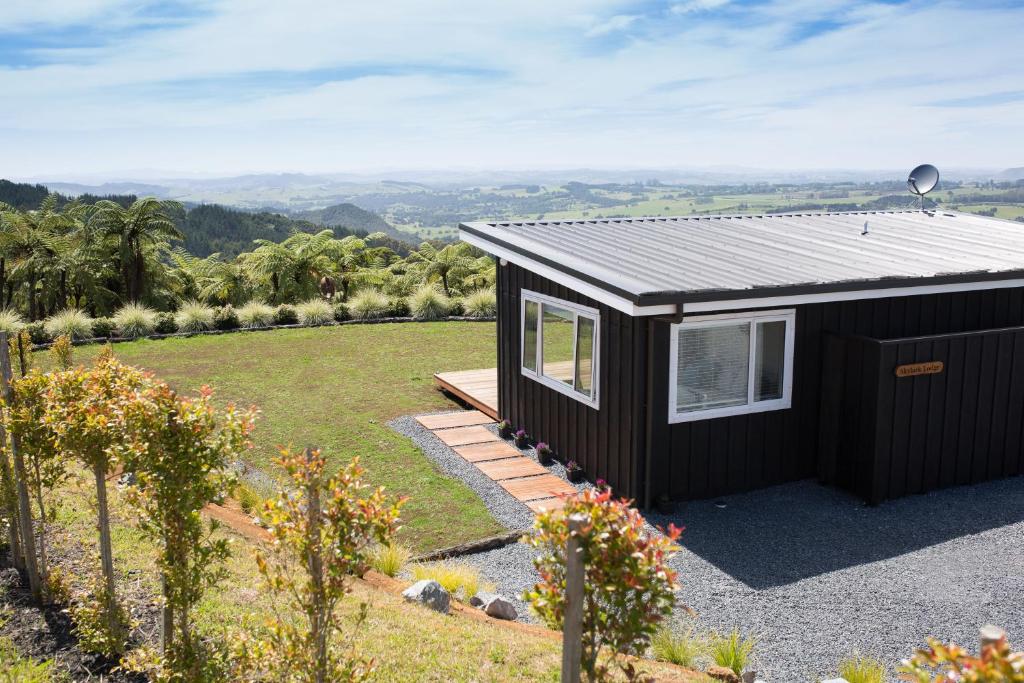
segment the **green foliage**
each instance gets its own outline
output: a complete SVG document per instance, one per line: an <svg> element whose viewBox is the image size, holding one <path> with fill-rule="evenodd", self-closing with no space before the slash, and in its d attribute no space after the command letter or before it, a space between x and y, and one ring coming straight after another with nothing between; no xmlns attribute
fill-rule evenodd
<svg viewBox="0 0 1024 683"><path fill-rule="evenodd" d="M738 630L734 629L728 634L714 634L711 638L709 645L709 651L716 664L730 669L739 676L747 667L756 644L756 639L743 637Z"/></svg>
<svg viewBox="0 0 1024 683"><path fill-rule="evenodd" d="M176 328L181 332L197 332L213 329L215 320L215 312L213 308L199 301L192 300L182 303L174 317Z"/></svg>
<svg viewBox="0 0 1024 683"><path fill-rule="evenodd" d="M251 301L237 309L237 315L240 327L251 329L271 326L275 321L275 308L259 301Z"/></svg>
<svg viewBox="0 0 1024 683"><path fill-rule="evenodd" d="M963 683L1024 683L1024 651L1013 652L1004 633L999 640L983 648L979 656L970 655L965 649L953 644L944 644L933 638L927 638L928 648L919 649L900 669L901 680L917 683L944 683L948 681L959 681Z"/></svg>
<svg viewBox="0 0 1024 683"><path fill-rule="evenodd" d="M343 645L339 640L341 625L338 619L338 604L351 589L352 576L364 574L369 567L369 552L374 543L388 544L396 528L401 500L389 505L381 488L366 493L370 487L362 481L363 472L356 459L332 478L326 474L326 462L320 452L308 450L301 453L283 451L277 462L289 475L292 491L282 491L276 501L267 501L266 512L276 552L272 557L257 556L258 566L270 590L277 596L288 600L290 608L302 615L299 621L278 616L271 625L266 657L259 667L270 672L275 680L315 683L327 681L362 681L369 677L374 665L360 656L351 642ZM361 623L368 609L363 604Z"/></svg>
<svg viewBox="0 0 1024 683"><path fill-rule="evenodd" d="M0 683L53 683L68 679L58 674L52 661L38 662L21 656L8 638L0 637Z"/></svg>
<svg viewBox="0 0 1024 683"><path fill-rule="evenodd" d="M210 502L220 502L234 481L229 466L250 444L248 440L255 412L240 413L231 405L220 411L213 406L212 393L207 387L195 398L181 397L164 383L154 381L137 394L124 410L128 442L126 468L137 476L129 496L139 513L139 528L159 545L158 565L162 575L164 606L164 667L190 681L205 667L206 658L201 641L194 632L194 607L206 591L223 577L223 562L229 554L227 539L214 537L215 523L205 524L199 512Z"/></svg>
<svg viewBox="0 0 1024 683"><path fill-rule="evenodd" d="M343 322L351 319L351 315L346 304L340 302L333 305L333 310L334 320L338 322Z"/></svg>
<svg viewBox="0 0 1024 683"><path fill-rule="evenodd" d="M497 309L496 294L493 288L486 289L478 289L469 293L462 299L463 311L463 315L470 317L479 318L492 317L496 315Z"/></svg>
<svg viewBox="0 0 1024 683"><path fill-rule="evenodd" d="M174 333L178 331L177 325L175 321L175 314L168 312L162 312L158 314L156 321L155 332L159 334L167 334Z"/></svg>
<svg viewBox="0 0 1024 683"><path fill-rule="evenodd" d="M386 317L390 311L391 302L385 294L376 289L369 288L358 291L348 302L348 309L353 319L364 320Z"/></svg>
<svg viewBox="0 0 1024 683"><path fill-rule="evenodd" d="M42 321L28 323L21 329L28 333L31 343L36 344L43 344L51 342L53 338L46 330L46 324Z"/></svg>
<svg viewBox="0 0 1024 683"><path fill-rule="evenodd" d="M25 326L24 318L17 312L10 309L4 309L0 311L0 332L5 332L10 336L15 334Z"/></svg>
<svg viewBox="0 0 1024 683"><path fill-rule="evenodd" d="M420 320L437 320L447 317L451 306L450 299L434 284L423 284L409 299L409 309L414 318Z"/></svg>
<svg viewBox="0 0 1024 683"><path fill-rule="evenodd" d="M369 562L374 570L391 577L397 576L408 562L411 556L411 551L403 545L397 543L375 544L369 552Z"/></svg>
<svg viewBox="0 0 1024 683"><path fill-rule="evenodd" d="M85 339L93 336L93 320L84 310L70 308L59 312L50 317L45 321L44 326L46 333L51 339L64 334L74 339Z"/></svg>
<svg viewBox="0 0 1024 683"><path fill-rule="evenodd" d="M888 673L884 664L876 659L857 655L845 658L840 661L838 669L840 677L844 679L849 683L885 683L888 679Z"/></svg>
<svg viewBox="0 0 1024 683"><path fill-rule="evenodd" d="M298 315L299 323L305 325L321 325L330 322L334 320L334 311L332 305L328 302L320 298L313 298L299 304L295 307Z"/></svg>
<svg viewBox="0 0 1024 683"><path fill-rule="evenodd" d="M667 628L661 628L651 639L651 652L656 659L689 668L694 668L700 659L708 653L708 644L706 640L694 634L692 627L679 634L674 633Z"/></svg>
<svg viewBox="0 0 1024 683"><path fill-rule="evenodd" d="M237 313L233 306L227 304L216 309L214 316L214 327L218 330L234 330L240 328L240 321Z"/></svg>
<svg viewBox="0 0 1024 683"><path fill-rule="evenodd" d="M275 312L274 324L279 325L289 325L298 323L298 314L296 309L294 306L287 304L283 304L278 306Z"/></svg>
<svg viewBox="0 0 1024 683"><path fill-rule="evenodd" d="M103 577L97 577L90 592L73 601L68 609L74 625L74 633L78 641L78 646L84 651L114 658L124 653L133 624L131 617L114 596L109 594Z"/></svg>
<svg viewBox="0 0 1024 683"><path fill-rule="evenodd" d="M73 363L73 346L70 338L65 335L60 335L53 343L50 349L50 354L55 367L64 370L69 369Z"/></svg>
<svg viewBox="0 0 1024 683"><path fill-rule="evenodd" d="M93 319L92 336L96 338L108 338L115 335L117 331L117 326L113 318L107 317L102 317Z"/></svg>
<svg viewBox="0 0 1024 683"><path fill-rule="evenodd" d="M607 674L605 666L597 662L601 649L607 647L617 656L621 654L639 656L646 650L661 621L670 613L675 602L676 574L667 564L678 548L674 543L682 530L670 525L664 535L650 536L640 513L625 501L615 500L609 487L600 490L588 489L568 499L563 509L538 514L530 544L542 552L534 561L541 579L524 597L550 629L561 630L566 608L565 587L566 547L571 534L567 518L578 514L587 520L578 538L585 565L582 667L591 681L602 680Z"/></svg>
<svg viewBox="0 0 1024 683"><path fill-rule="evenodd" d="M153 309L138 303L129 303L118 309L113 316L114 323L120 336L132 338L151 335L156 330L158 321L158 313Z"/></svg>
<svg viewBox="0 0 1024 683"><path fill-rule="evenodd" d="M427 579L436 581L450 593L466 601L480 591L481 584L479 570L467 563L450 561L445 561L414 564L410 570L415 581Z"/></svg>
<svg viewBox="0 0 1024 683"><path fill-rule="evenodd" d="M410 314L410 310L407 299L403 298L392 298L386 315L398 318L408 317Z"/></svg>

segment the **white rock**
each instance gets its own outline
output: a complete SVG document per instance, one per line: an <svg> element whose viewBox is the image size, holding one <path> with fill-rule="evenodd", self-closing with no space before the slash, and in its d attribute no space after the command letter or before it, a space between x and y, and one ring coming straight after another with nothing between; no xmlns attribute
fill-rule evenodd
<svg viewBox="0 0 1024 683"><path fill-rule="evenodd" d="M417 602L443 614L448 614L450 607L450 594L436 580L420 580L401 593L407 601Z"/></svg>

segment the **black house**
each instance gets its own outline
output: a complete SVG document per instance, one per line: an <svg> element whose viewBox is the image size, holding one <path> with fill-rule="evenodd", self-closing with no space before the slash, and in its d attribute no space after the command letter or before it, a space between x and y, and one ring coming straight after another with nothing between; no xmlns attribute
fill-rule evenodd
<svg viewBox="0 0 1024 683"><path fill-rule="evenodd" d="M871 501L1024 473L1024 224L953 212L902 211L667 218L468 223L460 226L461 238L497 258L499 412L564 458L577 460L591 480L602 479L646 507L659 498L698 499L812 477L850 490Z"/></svg>

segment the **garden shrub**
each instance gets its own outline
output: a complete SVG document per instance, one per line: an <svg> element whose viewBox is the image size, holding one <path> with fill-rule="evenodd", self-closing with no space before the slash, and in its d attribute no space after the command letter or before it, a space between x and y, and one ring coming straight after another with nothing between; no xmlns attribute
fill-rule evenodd
<svg viewBox="0 0 1024 683"><path fill-rule="evenodd" d="M351 315L346 304L340 302L333 305L333 310L334 320L338 322L343 322L351 319Z"/></svg>
<svg viewBox="0 0 1024 683"><path fill-rule="evenodd" d="M237 309L238 320L240 327L248 329L263 328L274 324L276 311L274 307L258 301L251 301Z"/></svg>
<svg viewBox="0 0 1024 683"><path fill-rule="evenodd" d="M450 300L435 284L424 284L409 297L408 302L410 311L413 317L418 320L437 320L447 317L451 306Z"/></svg>
<svg viewBox="0 0 1024 683"><path fill-rule="evenodd" d="M144 337L154 333L157 327L159 314L153 309L137 303L130 303L123 306L116 311L113 317L114 324L120 336L130 338Z"/></svg>
<svg viewBox="0 0 1024 683"><path fill-rule="evenodd" d="M884 664L873 658L858 656L844 658L840 661L838 669L840 677L844 679L849 683L885 683L888 679L888 673Z"/></svg>
<svg viewBox="0 0 1024 683"><path fill-rule="evenodd" d="M215 312L213 308L199 301L192 300L182 303L175 315L175 323L179 332L198 332L212 329L215 321Z"/></svg>
<svg viewBox="0 0 1024 683"><path fill-rule="evenodd" d="M177 325L175 321L175 314L168 312L159 312L156 319L155 332L159 334L171 334L178 331Z"/></svg>
<svg viewBox="0 0 1024 683"><path fill-rule="evenodd" d="M221 331L235 330L240 327L240 321L236 311L229 303L216 309L214 317L214 328Z"/></svg>
<svg viewBox="0 0 1024 683"><path fill-rule="evenodd" d="M109 658L113 658L124 653L131 630L134 626L133 621L124 606L107 592L107 585L103 577L97 577L89 593L72 602L68 610L74 625L73 630L78 642L78 646L85 652L99 654Z"/></svg>
<svg viewBox="0 0 1024 683"><path fill-rule="evenodd" d="M298 323L298 314L296 309L294 306L287 304L282 304L277 307L275 314L275 324L280 325L289 325Z"/></svg>
<svg viewBox="0 0 1024 683"><path fill-rule="evenodd" d="M716 634L712 636L709 645L710 654L717 665L730 669L737 675L742 675L748 664L756 642L753 638L743 637L737 629L733 629L728 635Z"/></svg>
<svg viewBox="0 0 1024 683"><path fill-rule="evenodd" d="M25 326L24 320L20 314L13 310L9 309L0 310L0 332L6 332L9 336L13 336Z"/></svg>
<svg viewBox="0 0 1024 683"><path fill-rule="evenodd" d="M449 316L463 316L465 311L464 301L460 298L450 298L450 305L448 313Z"/></svg>
<svg viewBox="0 0 1024 683"><path fill-rule="evenodd" d="M49 343L53 340L53 336L46 331L46 327L44 321L36 321L28 323L23 327L23 331L27 332L32 343L35 344L44 344Z"/></svg>
<svg viewBox="0 0 1024 683"><path fill-rule="evenodd" d="M45 320L44 327L47 334L50 339L63 335L69 336L73 339L86 339L93 336L93 319L83 310L72 308L68 308L57 313Z"/></svg>
<svg viewBox="0 0 1024 683"><path fill-rule="evenodd" d="M590 681L604 680L609 674L605 665L597 663L601 648L608 648L621 668L630 675L631 665L617 659L620 654L638 656L645 651L663 619L671 612L675 601L676 573L667 563L678 549L674 542L682 531L671 524L663 535L649 535L642 516L624 500L614 500L610 487L587 490L567 499L563 509L543 512L537 516L534 533L528 542L542 553L534 561L541 580L523 596L547 625L554 630L562 630L565 611L566 546L570 537L569 516L579 515L588 521L578 535L585 568L582 668Z"/></svg>
<svg viewBox="0 0 1024 683"><path fill-rule="evenodd" d="M1004 633L997 641L982 648L979 656L969 655L965 649L953 644L945 644L933 638L927 638L928 648L919 649L900 669L901 680L922 683L957 681L961 683L1024 683L1024 651L1013 652Z"/></svg>
<svg viewBox="0 0 1024 683"><path fill-rule="evenodd" d="M353 295L347 305L352 318L362 320L386 317L390 312L391 302L385 294L375 289L363 289Z"/></svg>
<svg viewBox="0 0 1024 683"><path fill-rule="evenodd" d="M410 311L407 298L401 297L391 298L387 314L388 317L402 318L410 316Z"/></svg>
<svg viewBox="0 0 1024 683"><path fill-rule="evenodd" d="M319 298L314 298L300 303L295 307L298 315L299 323L305 325L321 325L333 321L334 317L334 311L332 305L328 302Z"/></svg>
<svg viewBox="0 0 1024 683"><path fill-rule="evenodd" d="M492 317L496 315L497 307L495 290L491 288L489 289L479 289L469 293L462 299L463 311L464 316L479 318Z"/></svg>
<svg viewBox="0 0 1024 683"><path fill-rule="evenodd" d="M92 333L92 338L102 338L106 339L117 335L117 326L113 318L107 317L100 317L93 320Z"/></svg>
<svg viewBox="0 0 1024 683"><path fill-rule="evenodd" d="M352 577L364 574L369 567L369 552L374 543L390 544L403 500L388 504L382 488L372 489L362 479L364 473L356 460L331 477L326 474L326 461L320 452L307 449L299 454L284 450L276 462L287 471L292 484L273 501L268 501L265 508L276 552L271 557L257 556L258 567L273 595L288 600L290 611L300 614L299 620L283 616L272 623L261 672L250 672L250 678L309 682L365 680L373 670L373 663L362 658L350 642L339 642L341 627L337 606L351 588ZM366 618L368 607L361 605L359 622Z"/></svg>

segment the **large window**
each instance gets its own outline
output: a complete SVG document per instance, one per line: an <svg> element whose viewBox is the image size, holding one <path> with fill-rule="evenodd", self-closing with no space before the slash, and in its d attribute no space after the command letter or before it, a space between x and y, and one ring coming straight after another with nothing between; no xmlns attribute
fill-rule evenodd
<svg viewBox="0 0 1024 683"><path fill-rule="evenodd" d="M692 317L672 326L670 366L670 385L669 422L682 422L731 415L787 408L791 406L791 384L795 315L793 309L778 311Z"/></svg>
<svg viewBox="0 0 1024 683"><path fill-rule="evenodd" d="M598 407L598 347L600 315L597 310L526 290L522 291L522 373L558 391L594 407Z"/></svg>

